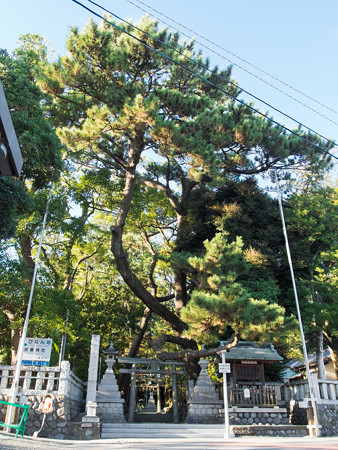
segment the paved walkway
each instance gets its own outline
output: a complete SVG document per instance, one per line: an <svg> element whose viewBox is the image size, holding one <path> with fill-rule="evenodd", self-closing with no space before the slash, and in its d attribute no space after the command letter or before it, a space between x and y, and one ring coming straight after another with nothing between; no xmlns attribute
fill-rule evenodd
<svg viewBox="0 0 338 450"><path fill-rule="evenodd" d="M55 440L43 438L35 438L31 437L17 438L4 432L0 432L0 449L5 450L9 449L30 450L40 449L49 450L60 449L64 450L69 449L75 450L82 449L86 450L103 449L131 449L135 450L142 449L154 450L163 449L183 449L214 450L220 449L247 450L255 449L268 450L278 450L282 449L289 450L338 450L338 437L304 438L281 438L259 437L240 437L227 440L216 438L187 438L183 440L177 439L115 439L111 439L87 441L75 441Z"/></svg>

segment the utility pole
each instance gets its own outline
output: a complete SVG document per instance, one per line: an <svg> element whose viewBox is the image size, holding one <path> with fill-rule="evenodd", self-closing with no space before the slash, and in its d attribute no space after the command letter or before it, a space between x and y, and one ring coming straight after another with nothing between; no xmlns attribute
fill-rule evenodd
<svg viewBox="0 0 338 450"><path fill-rule="evenodd" d="M316 402L314 395L314 391L312 387L312 380L311 376L304 333L297 291L293 267L287 232L284 215L281 196L278 179L277 172L275 172L275 177L277 189L277 194L282 224L285 241L286 249L290 270L295 300L300 330L304 358L308 382L309 388L310 398L313 414L315 431L317 437L320 436L320 430L317 411ZM309 426L309 432L312 437L313 431Z"/></svg>

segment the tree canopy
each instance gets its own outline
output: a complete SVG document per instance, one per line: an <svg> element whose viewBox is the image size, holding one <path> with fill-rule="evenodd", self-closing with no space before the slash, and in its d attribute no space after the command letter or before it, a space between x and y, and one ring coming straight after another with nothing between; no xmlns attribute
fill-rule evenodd
<svg viewBox="0 0 338 450"><path fill-rule="evenodd" d="M43 93L36 91L49 123L53 124L66 152L67 166L52 202L50 232L43 254L46 277L61 298L67 292L66 304L70 305L70 297L81 310L79 323L115 334L118 320L127 320L129 354L134 357L145 339L167 342L169 346L197 349L197 342L212 343L221 337L259 335L270 341L283 326L285 311L291 318L292 312L281 300L284 287L279 272L282 267L282 235L277 226L278 214L275 202L260 190L255 177L275 169L299 169L322 173L328 166L330 144L322 142L317 136L296 129L299 137L289 133L266 116L257 114L250 106L236 101L240 93L229 69L210 68L210 63L195 47L194 42L182 41L179 35L160 28L157 22L145 17L136 27L121 23L118 28L104 20L100 25L90 22L82 31L72 28L67 44L68 53L54 62L49 62L35 39L26 39L19 55L25 62L35 54L40 55L33 75ZM56 160L42 170L27 165L27 176L34 191L44 188L44 181L53 177L60 161L55 155ZM37 230L32 218L21 224L19 231L26 230L31 244ZM118 311L121 316L115 323L104 317L106 311ZM35 136L35 130L29 129L27 140ZM123 32L132 32L138 40Z"/></svg>
<svg viewBox="0 0 338 450"><path fill-rule="evenodd" d="M312 167L322 168L328 164L327 150L329 146L310 133L306 139L322 146L322 153L308 142L287 133L268 119L255 113L251 108L235 101L239 91L232 80L230 68L220 71L216 68L209 70L209 63L195 47L193 42L181 42L179 36L159 27L156 22L145 17L134 30L131 25L120 24L118 29L105 21L98 25L91 21L82 32L73 27L67 43L68 53L55 63L45 65L39 79L41 88L50 95L49 111L57 126L59 136L71 152L71 158L76 164L96 170L107 169L107 183L111 183L113 188L120 179L123 189L120 202L113 211L111 248L118 271L133 293L155 314L166 321L179 337L188 327L179 311L188 304L194 281L185 266L184 248L187 236L186 231L191 211L192 197L200 192L213 194L217 189L244 176L253 176L277 167L281 168ZM141 209L140 196L156 195L158 205L155 218L146 210L147 219L138 224L149 252L148 275L144 279L134 265L133 254L126 250L124 240L133 219L135 208ZM175 296L174 307L157 294L159 274L159 260L165 256L169 262L172 272L172 290L168 286L167 297ZM155 248L161 234L168 254L160 256ZM189 250L195 253L202 250L201 241L199 246ZM123 30L133 32L139 40L133 38ZM163 58L163 52L171 58ZM159 50L154 52L149 46Z"/></svg>

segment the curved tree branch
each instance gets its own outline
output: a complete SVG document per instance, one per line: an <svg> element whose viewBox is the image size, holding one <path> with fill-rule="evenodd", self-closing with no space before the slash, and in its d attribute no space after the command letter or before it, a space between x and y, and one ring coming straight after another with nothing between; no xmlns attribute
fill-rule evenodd
<svg viewBox="0 0 338 450"><path fill-rule="evenodd" d="M180 352L175 353L169 352L157 352L157 358L163 361L170 360L181 361L186 362L192 358L200 358L214 355L218 352L222 350L229 350L237 345L239 341L239 335L235 334L227 343L226 345L217 348L196 350L192 348L191 350L184 350ZM179 339L184 339L175 337L177 336L165 335L161 335L160 337L153 341L152 346L154 350L161 346L166 342L170 342L179 343ZM191 342L196 342L191 340L186 339L188 345L189 340ZM198 346L195 344L196 348Z"/></svg>
<svg viewBox="0 0 338 450"><path fill-rule="evenodd" d="M169 323L177 332L182 333L187 327L185 323L175 314L161 303L146 289L138 278L130 268L127 257L124 251L122 241L123 232L127 216L129 212L131 205L136 182L136 169L144 145L143 140L143 133L136 137L131 142L129 152L129 167L126 173L126 179L120 211L116 220L115 225L111 227L112 238L111 241L111 249L114 256L118 271L121 275L134 294L143 301L148 308L153 312Z"/></svg>

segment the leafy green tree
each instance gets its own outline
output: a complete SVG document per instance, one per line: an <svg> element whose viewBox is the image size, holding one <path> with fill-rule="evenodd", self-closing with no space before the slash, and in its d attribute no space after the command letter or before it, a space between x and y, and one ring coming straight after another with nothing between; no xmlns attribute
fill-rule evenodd
<svg viewBox="0 0 338 450"><path fill-rule="evenodd" d="M36 83L35 70L38 64L46 57L44 44L38 36L28 36L21 39L22 45L11 56L4 50L0 50L0 75L11 115L24 161L21 177L23 181L30 181L33 190L42 188L59 178L62 165L62 160L60 142L47 118L42 106L44 95ZM27 48L29 38L32 44Z"/></svg>
<svg viewBox="0 0 338 450"><path fill-rule="evenodd" d="M22 39L22 46L10 56L5 50L0 50L0 74L7 101L24 160L21 176L18 180L13 180L6 177L0 177L1 213L1 232L0 239L7 239L13 236L17 225L20 229L14 245L18 256L16 261L11 260L6 253L2 253L3 276L0 283L0 295L1 299L0 312L2 319L11 328L12 353L15 354L19 340L22 318L24 314L35 263L32 254L35 239L41 228L42 218L46 203L46 196L40 193L52 182L58 180L62 166L61 144L46 116L42 106L45 96L37 85L34 73L38 63L46 57L42 40L36 36L28 36Z"/></svg>
<svg viewBox="0 0 338 450"><path fill-rule="evenodd" d="M241 338L253 340L263 336L268 339L269 334L276 334L277 330L284 325L284 309L276 304L270 303L268 298L254 299L239 281L239 277L250 269L243 250L243 244L240 238L230 243L227 239L227 233L217 233L212 240L204 242L205 250L203 257L189 257L189 262L197 271L196 276L199 283L197 288L192 292L190 301L186 307L182 309L182 316L189 325L188 336L203 343L216 343L219 339L229 338L230 334L235 334L236 342Z"/></svg>
<svg viewBox="0 0 338 450"><path fill-rule="evenodd" d="M322 153L306 142L294 136L290 137L281 127L273 125L269 120L254 113L250 107L239 105L233 100L239 93L235 83L231 83L231 69L209 73L209 64L195 48L193 43L180 43L179 36L159 29L158 24L146 17L138 25L142 30L135 30L129 25L120 24L120 30L104 22L100 25L90 22L82 32L73 28L67 43L68 53L55 63L44 65L39 81L42 89L50 95L49 112L58 127L58 133L63 142L71 151L74 164L108 170L112 187L120 184L122 189L119 206L115 209L111 229L111 248L118 271L135 296L139 298L151 312L167 322L175 333L169 339L191 347L192 341L181 336L188 326L180 315L181 309L188 305L192 280L188 276L184 253L186 220L195 220L189 215L193 194L213 192L216 188L242 176L254 176L275 167L288 168L315 166L321 171L328 163L327 149L331 147L308 133L305 138L323 147ZM148 242L148 272L154 276L143 278L144 271L139 272L126 246L125 240L133 214L140 206L140 193L146 194L148 190L165 204L170 220L160 214L156 225L154 216L140 231ZM156 247L159 232L165 245L172 271L170 288L164 297L157 292L160 265ZM197 73L198 77L143 45L140 41L154 47ZM141 41L136 40L124 33L124 29L134 33ZM222 90L205 82L202 78L217 84Z"/></svg>
<svg viewBox="0 0 338 450"><path fill-rule="evenodd" d="M288 199L285 205L285 213L295 273L300 292L301 308L304 321L307 326L307 331L315 334L316 349L318 363L321 369L320 376L325 379L323 364L319 364L323 360L322 347L323 334L325 344L330 347L337 371L338 349L338 325L337 316L338 312L337 257L338 253L337 240L337 230L338 209L337 190L330 187L312 187L311 190L295 194Z"/></svg>
<svg viewBox="0 0 338 450"><path fill-rule="evenodd" d="M14 236L18 222L21 216L31 208L31 199L29 196L23 183L19 180L4 176L0 178L0 196L1 200L0 209L0 241L6 240Z"/></svg>

